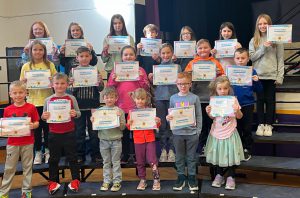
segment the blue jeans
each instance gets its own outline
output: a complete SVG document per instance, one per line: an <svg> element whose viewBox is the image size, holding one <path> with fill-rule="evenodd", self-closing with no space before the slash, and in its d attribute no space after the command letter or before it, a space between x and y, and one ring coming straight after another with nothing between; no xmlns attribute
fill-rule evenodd
<svg viewBox="0 0 300 198"><path fill-rule="evenodd" d="M174 137L173 136L174 145L176 153L176 159L175 163L177 170L177 174L180 175L184 175L185 173L185 166L187 163L188 174L189 176L194 175L196 175L196 162L197 164L196 152L199 138L197 134L193 135L173 135Z"/></svg>
<svg viewBox="0 0 300 198"><path fill-rule="evenodd" d="M103 160L103 181L106 183L111 183L111 171L113 175L113 183L119 183L122 181L122 177L121 166L120 162L122 150L122 141L123 140L120 139L116 140L100 140L100 150Z"/></svg>
<svg viewBox="0 0 300 198"><path fill-rule="evenodd" d="M174 150L173 137L173 135L170 129L169 124L166 119L167 114L168 116L169 101L167 100L160 100L156 101L156 107L157 115L161 120L161 124L159 128L160 143L161 149L166 149L167 145L169 145L169 149L170 149Z"/></svg>

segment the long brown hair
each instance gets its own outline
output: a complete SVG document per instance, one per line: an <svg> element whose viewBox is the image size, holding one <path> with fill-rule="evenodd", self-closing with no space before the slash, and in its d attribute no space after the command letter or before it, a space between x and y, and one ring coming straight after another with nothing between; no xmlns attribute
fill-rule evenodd
<svg viewBox="0 0 300 198"><path fill-rule="evenodd" d="M32 69L32 65L36 64L35 63L33 58L32 53L33 46L38 45L42 46L43 50L44 50L43 61L46 65L48 68L49 70L50 68L50 63L51 63L47 58L47 51L46 47L42 42L38 40L34 40L31 44L29 48L29 53L30 61L29 65L30 69Z"/></svg>
<svg viewBox="0 0 300 198"><path fill-rule="evenodd" d="M71 22L68 28L67 38L69 39L73 39L72 35L71 34L71 27L74 26L78 26L81 32L81 34L80 39L84 39L84 34L83 29L80 24L79 24L75 22Z"/></svg>
<svg viewBox="0 0 300 198"><path fill-rule="evenodd" d="M36 38L33 33L33 26L36 24L38 24L43 27L44 31L44 33L43 38L47 38L50 37L50 33L48 29L46 24L42 21L37 21L35 22L31 25L31 26L29 34L29 39L34 39Z"/></svg>
<svg viewBox="0 0 300 198"><path fill-rule="evenodd" d="M191 34L191 41L196 41L196 37L194 32L190 26L183 26L180 32L180 36L179 40L182 41L183 39L182 38L183 32L185 29L189 31Z"/></svg>
<svg viewBox="0 0 300 198"><path fill-rule="evenodd" d="M261 35L262 37L260 30L259 32L258 24L260 19L263 18L267 21L268 25L272 25L272 21L270 16L266 14L262 13L264 14L260 14L257 19L256 22L254 35L253 42L255 50L257 47L258 49L258 47L260 43Z"/></svg>
<svg viewBox="0 0 300 198"><path fill-rule="evenodd" d="M122 36L128 36L128 34L125 23L123 16L119 14L116 14L112 16L110 24L110 34L109 32L108 36L116 36L116 33L114 28L113 25L115 19L119 19L122 23L123 25L121 33Z"/></svg>

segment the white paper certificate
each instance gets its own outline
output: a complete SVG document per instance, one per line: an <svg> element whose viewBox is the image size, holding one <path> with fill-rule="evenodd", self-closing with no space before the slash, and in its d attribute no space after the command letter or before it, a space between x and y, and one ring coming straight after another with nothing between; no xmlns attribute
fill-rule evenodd
<svg viewBox="0 0 300 198"><path fill-rule="evenodd" d="M137 61L133 62L115 62L114 70L115 72L116 77L115 81L138 81L139 79L139 62Z"/></svg>
<svg viewBox="0 0 300 198"><path fill-rule="evenodd" d="M120 110L113 108L103 108L105 107L98 109L92 109L92 116L94 119L93 124L92 122L93 130L98 130L115 128L120 126L119 117L118 115L117 117L117 112Z"/></svg>
<svg viewBox="0 0 300 198"><path fill-rule="evenodd" d="M50 77L51 75L50 70L32 70L28 71L25 71L25 78L27 79L26 84L27 89L46 89L51 88L51 84Z"/></svg>
<svg viewBox="0 0 300 198"><path fill-rule="evenodd" d="M211 107L211 115L214 117L218 117L218 116L222 117L234 115L233 105L234 103L234 96L213 96L210 98L210 102L209 104Z"/></svg>
<svg viewBox="0 0 300 198"><path fill-rule="evenodd" d="M193 58L195 53L196 53L196 41L174 41L174 53L177 58Z"/></svg>
<svg viewBox="0 0 300 198"><path fill-rule="evenodd" d="M156 85L167 85L176 84L178 73L178 65L174 64L170 64L166 65L154 65L153 68L153 84Z"/></svg>
<svg viewBox="0 0 300 198"><path fill-rule="evenodd" d="M226 69L226 75L229 79L232 85L245 86L252 86L252 73L253 71L252 66L227 66Z"/></svg>
<svg viewBox="0 0 300 198"><path fill-rule="evenodd" d="M120 53L121 49L125 46L130 45L130 40L129 36L108 36L108 43L109 47L108 52L111 53Z"/></svg>
<svg viewBox="0 0 300 198"><path fill-rule="evenodd" d="M155 54L159 54L159 49L160 49L162 44L162 40L160 39L145 38L141 38L141 42L143 46L143 47L140 52L140 55L143 56L152 56L152 54L157 53Z"/></svg>
<svg viewBox="0 0 300 198"><path fill-rule="evenodd" d="M216 40L215 43L215 49L217 50L216 57L217 58L233 57L235 52L236 48L235 48L237 44L237 39L228 39L226 40Z"/></svg>
<svg viewBox="0 0 300 198"><path fill-rule="evenodd" d="M171 108L169 110L169 115L172 115L173 117L173 118L170 122L170 128L171 130L178 129L190 126L195 126L196 124L195 114L195 110L194 105L190 105L192 106L183 107Z"/></svg>
<svg viewBox="0 0 300 198"><path fill-rule="evenodd" d="M65 40L65 57L76 57L77 53L76 52L79 47L83 46L87 46L87 44L85 40L83 39L69 39Z"/></svg>
<svg viewBox="0 0 300 198"><path fill-rule="evenodd" d="M283 43L291 43L292 41L292 24L284 24L280 25L268 25L267 32L267 41Z"/></svg>
<svg viewBox="0 0 300 198"><path fill-rule="evenodd" d="M1 118L0 123L1 127L0 128L0 136L3 137L17 137L30 136L31 134L30 126L31 118L29 117L11 117L9 118Z"/></svg>
<svg viewBox="0 0 300 198"><path fill-rule="evenodd" d="M47 111L50 112L50 117L47 121L47 123L62 123L69 122L71 119L70 113L71 109L71 104L69 100L56 100L54 101L49 101L47 105Z"/></svg>
<svg viewBox="0 0 300 198"><path fill-rule="evenodd" d="M53 40L50 36L49 38L40 38L30 39L29 41L31 44L34 40L38 40L40 41L46 46L47 54L47 55L51 55L51 54L53 50L54 42L53 44Z"/></svg>
<svg viewBox="0 0 300 198"><path fill-rule="evenodd" d="M75 67L77 68L72 68L72 75L74 79L73 86L74 87L83 87L98 86L98 72L97 67Z"/></svg>
<svg viewBox="0 0 300 198"><path fill-rule="evenodd" d="M133 124L130 126L130 130L142 130L157 129L157 124L155 120L156 114L156 109L154 108L146 108L144 109L134 109L130 111L130 119L133 120Z"/></svg>
<svg viewBox="0 0 300 198"><path fill-rule="evenodd" d="M213 62L209 61L198 61L192 65L192 81L210 81L216 78L216 66Z"/></svg>

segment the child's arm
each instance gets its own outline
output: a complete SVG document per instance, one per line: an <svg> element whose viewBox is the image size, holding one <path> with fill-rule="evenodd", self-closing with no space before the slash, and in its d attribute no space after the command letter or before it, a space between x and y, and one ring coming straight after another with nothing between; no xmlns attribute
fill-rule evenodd
<svg viewBox="0 0 300 198"><path fill-rule="evenodd" d="M119 129L122 130L124 130L126 127L126 122L125 115L123 110L119 109L119 115L120 113L119 117L120 121L120 125Z"/></svg>
<svg viewBox="0 0 300 198"><path fill-rule="evenodd" d="M133 120L130 119L130 114L128 114L127 119L126 128L127 126L128 130L130 130L130 126L133 124Z"/></svg>
<svg viewBox="0 0 300 198"><path fill-rule="evenodd" d="M71 98L73 102L73 105L74 109L71 109L70 113L71 117L79 118L81 115L81 114L76 98L74 96L70 95Z"/></svg>
<svg viewBox="0 0 300 198"><path fill-rule="evenodd" d="M196 97L195 109L196 119L197 134L199 135L201 133L202 127L202 112L201 105L199 97Z"/></svg>
<svg viewBox="0 0 300 198"><path fill-rule="evenodd" d="M241 119L243 117L243 113L241 112L239 104L238 105L237 99L236 101L237 103L235 103L233 104L233 108L235 115L237 119Z"/></svg>
<svg viewBox="0 0 300 198"><path fill-rule="evenodd" d="M265 53L266 48L270 46L271 46L269 42L265 42L263 45L259 45L258 48L255 49L254 44L254 39L252 38L249 44L249 52L251 61L253 62L257 60L262 57Z"/></svg>
<svg viewBox="0 0 300 198"><path fill-rule="evenodd" d="M93 49L92 45L88 43L89 44L91 48L91 52L92 58L89 64L93 66L95 66L98 62L98 60L97 55Z"/></svg>
<svg viewBox="0 0 300 198"><path fill-rule="evenodd" d="M159 117L155 117L155 121L157 125L157 128L159 128L161 124L161 119Z"/></svg>
<svg viewBox="0 0 300 198"><path fill-rule="evenodd" d="M211 115L211 106L209 105L207 106L206 107L206 111L208 115L208 116L212 119L216 118Z"/></svg>
<svg viewBox="0 0 300 198"><path fill-rule="evenodd" d="M100 93L104 88L104 82L100 73L98 73L98 87L97 88Z"/></svg>
<svg viewBox="0 0 300 198"><path fill-rule="evenodd" d="M110 75L107 83L107 86L112 86L116 87L118 84L119 83L115 81L116 77L116 75L114 71L115 70L113 70Z"/></svg>
<svg viewBox="0 0 300 198"><path fill-rule="evenodd" d="M139 70L140 78L138 82L141 88L143 88L147 91L149 91L150 86L149 83L147 75L144 69L140 67Z"/></svg>
<svg viewBox="0 0 300 198"><path fill-rule="evenodd" d="M101 54L101 58L103 62L103 63L107 63L109 60L111 56L112 55L108 53L108 49L109 47L108 42L108 38L106 37L103 42L103 49Z"/></svg>
<svg viewBox="0 0 300 198"><path fill-rule="evenodd" d="M258 78L257 74L255 70L253 70L253 75L252 77L253 83L252 87L253 85L253 90L254 92L259 93L263 91L263 88L261 82L259 80L259 76Z"/></svg>
<svg viewBox="0 0 300 198"><path fill-rule="evenodd" d="M31 130L35 129L39 127L39 121L35 121L37 122L31 122L30 124L30 128Z"/></svg>

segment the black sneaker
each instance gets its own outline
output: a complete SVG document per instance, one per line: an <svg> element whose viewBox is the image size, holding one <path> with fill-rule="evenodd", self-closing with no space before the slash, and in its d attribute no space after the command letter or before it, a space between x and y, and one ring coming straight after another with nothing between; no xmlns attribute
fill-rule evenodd
<svg viewBox="0 0 300 198"><path fill-rule="evenodd" d="M203 146L200 154L199 157L205 157L205 146Z"/></svg>
<svg viewBox="0 0 300 198"><path fill-rule="evenodd" d="M176 191L181 191L185 185L185 178L186 180L185 175L178 175L177 181L176 182L173 187L173 190Z"/></svg>
<svg viewBox="0 0 300 198"><path fill-rule="evenodd" d="M242 161L249 161L251 158L252 157L250 153L247 149L244 149L244 155L245 159Z"/></svg>
<svg viewBox="0 0 300 198"><path fill-rule="evenodd" d="M198 182L195 175L189 175L188 178L188 182L189 190L192 191L198 191Z"/></svg>

